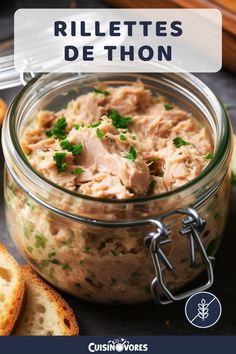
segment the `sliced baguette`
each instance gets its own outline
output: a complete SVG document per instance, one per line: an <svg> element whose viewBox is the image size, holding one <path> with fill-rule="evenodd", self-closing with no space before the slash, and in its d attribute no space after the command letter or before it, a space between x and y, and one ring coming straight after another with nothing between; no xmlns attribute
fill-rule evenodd
<svg viewBox="0 0 236 354"><path fill-rule="evenodd" d="M9 335L19 315L23 298L25 286L21 268L14 259L7 251L4 246L0 244L0 336L5 336Z"/></svg>
<svg viewBox="0 0 236 354"><path fill-rule="evenodd" d="M0 126L1 126L7 110L7 106L4 100L0 98Z"/></svg>
<svg viewBox="0 0 236 354"><path fill-rule="evenodd" d="M73 311L60 295L40 279L29 266L23 266L22 269L26 287L26 292L25 302L22 314L17 323L15 328L14 335L21 336L19 335L28 336L73 336L78 335L79 330Z"/></svg>

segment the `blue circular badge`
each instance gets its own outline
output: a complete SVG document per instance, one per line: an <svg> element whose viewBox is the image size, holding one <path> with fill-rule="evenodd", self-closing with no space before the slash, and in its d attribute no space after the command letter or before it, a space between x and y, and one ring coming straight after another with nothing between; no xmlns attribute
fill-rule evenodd
<svg viewBox="0 0 236 354"><path fill-rule="evenodd" d="M185 307L185 313L186 317L191 324L196 327L201 328L208 328L216 324L221 317L222 309L221 304L218 298L214 294L207 292L199 292L192 295L187 301Z"/></svg>

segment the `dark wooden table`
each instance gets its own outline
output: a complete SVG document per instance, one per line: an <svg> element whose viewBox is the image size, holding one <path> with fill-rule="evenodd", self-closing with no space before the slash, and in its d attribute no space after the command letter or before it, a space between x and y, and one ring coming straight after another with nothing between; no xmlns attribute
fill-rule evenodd
<svg viewBox="0 0 236 354"><path fill-rule="evenodd" d="M63 294L75 311L81 331L82 335L175 335L190 335L203 334L226 335L236 334L236 280L235 276L236 270L235 254L236 246L236 187L232 192L231 206L223 243L217 255L217 259L215 269L215 280L214 285L211 290L221 301L223 310L221 320L212 328L204 330L200 330L193 327L187 322L184 313L185 301L163 307L159 307L152 303L119 306L94 304L70 297L70 296ZM235 103L236 97L236 77L224 71L214 74L205 74L197 75L206 83L207 83L224 103ZM1 179L0 194L0 240L8 249L17 260L22 263L24 262L9 237L5 223L3 198L2 194L3 190L3 173L4 163L2 152L0 152L0 160L1 168L0 175ZM15 88L0 92L0 96L10 102L20 88ZM231 109L230 114L231 120L236 132L236 111Z"/></svg>

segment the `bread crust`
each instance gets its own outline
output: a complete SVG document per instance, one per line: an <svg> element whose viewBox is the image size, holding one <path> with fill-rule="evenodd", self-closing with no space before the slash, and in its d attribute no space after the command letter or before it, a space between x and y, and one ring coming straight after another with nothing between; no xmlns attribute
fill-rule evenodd
<svg viewBox="0 0 236 354"><path fill-rule="evenodd" d="M15 286L15 290L12 298L7 307L4 311L5 315L4 320L6 323L3 329L1 329L1 322L0 325L0 336L8 336L11 332L20 313L23 298L25 289L25 284L21 268L12 256L8 252L4 246L0 243L0 260L3 256L5 262L9 263L9 269L13 270L16 277L17 282Z"/></svg>
<svg viewBox="0 0 236 354"><path fill-rule="evenodd" d="M7 105L4 100L0 98L0 126L1 126L7 110Z"/></svg>
<svg viewBox="0 0 236 354"><path fill-rule="evenodd" d="M79 328L74 314L72 310L65 300L53 289L37 276L30 266L26 265L22 267L22 271L26 282L26 284L28 280L29 282L37 284L42 290L42 291L46 292L49 299L53 302L56 307L58 314L63 320L65 324L64 329L64 333L61 334L64 336L75 336L79 334ZM68 328L68 324L70 325Z"/></svg>

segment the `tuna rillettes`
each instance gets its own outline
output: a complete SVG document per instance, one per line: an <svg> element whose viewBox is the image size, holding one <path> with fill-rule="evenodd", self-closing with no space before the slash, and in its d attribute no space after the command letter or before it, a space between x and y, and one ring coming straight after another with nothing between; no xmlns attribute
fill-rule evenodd
<svg viewBox="0 0 236 354"><path fill-rule="evenodd" d="M157 96L145 88L140 81L131 86L109 87L94 90L68 103L68 107L58 112L42 111L38 113L37 118L25 132L21 144L32 166L44 176L60 186L79 193L101 198L115 198L119 199L132 198L149 194L157 194L171 190L184 184L200 174L211 158L213 148L206 128L199 126L192 115L169 102L163 97Z"/></svg>

